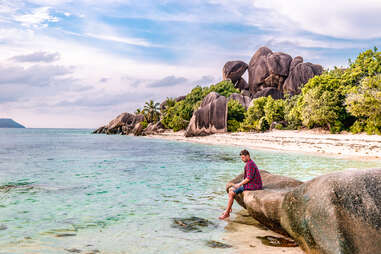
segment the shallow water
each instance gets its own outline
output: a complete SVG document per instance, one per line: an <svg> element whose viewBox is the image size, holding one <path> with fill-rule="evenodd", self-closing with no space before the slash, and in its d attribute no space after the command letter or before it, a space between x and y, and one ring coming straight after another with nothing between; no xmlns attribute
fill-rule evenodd
<svg viewBox="0 0 381 254"><path fill-rule="evenodd" d="M226 200L224 187L226 182L242 172L243 164L237 155L241 149L236 147L222 147L127 136L92 135L89 130L53 129L0 129L0 253L68 253L80 250L84 253L94 253L98 250L103 253L232 253L232 249L215 249L207 246L208 240L221 242L226 222L216 219L224 207ZM329 172L354 168L381 167L381 162L348 161L324 157L261 151L252 151L256 164L262 169L304 180ZM207 226L193 232L188 232L173 226L174 218L189 218L194 216L208 220L212 226Z"/></svg>

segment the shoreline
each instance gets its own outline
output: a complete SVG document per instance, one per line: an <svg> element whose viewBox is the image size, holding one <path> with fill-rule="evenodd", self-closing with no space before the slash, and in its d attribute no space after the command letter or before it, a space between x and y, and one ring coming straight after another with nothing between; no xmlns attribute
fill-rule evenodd
<svg viewBox="0 0 381 254"><path fill-rule="evenodd" d="M175 132L171 131L166 131L163 133L145 136L150 138L163 139L174 141L187 142L212 145L233 146L238 146L244 148L268 151L288 152L346 159L349 160L375 161L381 161L381 136L376 135L358 134L331 134L323 133L313 130L275 130L262 133L242 132L213 134L208 136L190 137L184 137L184 131Z"/></svg>
<svg viewBox="0 0 381 254"><path fill-rule="evenodd" d="M235 253L243 254L252 253L275 254L300 254L305 253L299 246L295 247L268 246L264 245L258 237L268 237L266 236L279 237L285 239L290 239L267 228L253 218L248 214L247 210L243 209L237 212L233 212L232 216L227 221L228 224L225 227L225 232L222 239L233 246Z"/></svg>

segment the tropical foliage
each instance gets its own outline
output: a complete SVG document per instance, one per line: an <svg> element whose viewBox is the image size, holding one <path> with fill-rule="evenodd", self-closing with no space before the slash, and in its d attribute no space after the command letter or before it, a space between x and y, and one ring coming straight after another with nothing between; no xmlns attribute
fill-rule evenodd
<svg viewBox="0 0 381 254"><path fill-rule="evenodd" d="M265 97L254 99L247 111L238 101L232 100L228 102L228 131L266 131L272 126L276 128L298 129L303 128L323 128L335 133L345 130L356 133L365 132L372 134L381 134L381 53L376 48L360 53L354 62L350 61L348 68L337 68L325 71L322 75L316 76L308 81L301 90L301 94L293 96L286 95L284 100L276 100L270 97ZM206 87L197 86L181 101L176 102L173 98L167 98L166 106L159 112L157 103L151 101L146 103L143 111L146 117L147 123L160 120L165 127L176 131L186 128L194 111L198 109L206 95L214 91L226 97L239 92L230 81L223 81L217 84Z"/></svg>
<svg viewBox="0 0 381 254"><path fill-rule="evenodd" d="M163 113L161 121L166 128L172 129L176 131L186 128L192 116L194 111L197 110L200 105L202 100L211 92L216 92L223 96L228 97L233 93L239 93L239 90L235 88L231 81L223 81L209 87L205 87L197 86L191 90L191 93L187 94L184 100L177 102L176 101L174 105L167 107L166 112Z"/></svg>
<svg viewBox="0 0 381 254"><path fill-rule="evenodd" d="M149 123L157 122L158 121L160 117L160 113L159 108L160 104L159 103L155 103L153 100L149 100L151 101L145 103L144 107L143 112L145 116L146 121Z"/></svg>
<svg viewBox="0 0 381 254"><path fill-rule="evenodd" d="M235 132L239 129L240 125L240 121L241 122L244 120L245 116L245 108L236 100L230 100L228 103L228 113L227 124L227 128L229 132Z"/></svg>

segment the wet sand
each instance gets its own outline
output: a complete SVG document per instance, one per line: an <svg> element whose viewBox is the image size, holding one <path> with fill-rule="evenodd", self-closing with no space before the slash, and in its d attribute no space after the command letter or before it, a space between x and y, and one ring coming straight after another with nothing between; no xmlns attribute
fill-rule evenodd
<svg viewBox="0 0 381 254"><path fill-rule="evenodd" d="M234 253L245 254L251 253L270 254L300 254L304 253L300 247L279 247L267 246L263 244L261 240L256 237L262 237L269 236L285 238L288 239L286 237L276 233L266 228L261 224L250 216L247 211L244 209L236 213L233 213L229 219L227 218L228 224L225 228L225 232L223 236L223 240L227 243L232 245L234 249Z"/></svg>

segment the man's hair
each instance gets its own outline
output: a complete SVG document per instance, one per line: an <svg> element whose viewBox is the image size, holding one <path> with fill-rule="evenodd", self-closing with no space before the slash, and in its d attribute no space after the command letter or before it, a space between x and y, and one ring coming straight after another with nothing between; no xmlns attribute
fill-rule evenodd
<svg viewBox="0 0 381 254"><path fill-rule="evenodd" d="M249 155L250 157L250 153L245 149L241 151L240 154L241 155L245 155L245 156Z"/></svg>

